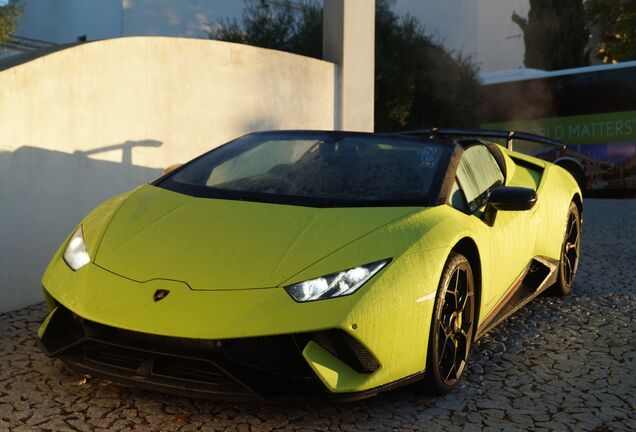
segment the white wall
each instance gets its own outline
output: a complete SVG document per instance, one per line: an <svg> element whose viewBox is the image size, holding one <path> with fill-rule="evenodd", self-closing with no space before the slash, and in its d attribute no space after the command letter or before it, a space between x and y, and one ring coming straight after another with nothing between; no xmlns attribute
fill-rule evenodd
<svg viewBox="0 0 636 432"><path fill-rule="evenodd" d="M355 131L373 131L374 117L375 53L375 0L349 0L345 3L341 0L324 0L323 58L339 65L337 82L338 86L336 105L336 129Z"/></svg>
<svg viewBox="0 0 636 432"><path fill-rule="evenodd" d="M331 63L276 51L207 40L136 37L92 42L57 52L0 72L0 312L15 309L41 300L39 280L50 256L83 215L104 199L159 176L163 167L187 160L244 133L257 130L295 128L334 129L335 66Z"/></svg>

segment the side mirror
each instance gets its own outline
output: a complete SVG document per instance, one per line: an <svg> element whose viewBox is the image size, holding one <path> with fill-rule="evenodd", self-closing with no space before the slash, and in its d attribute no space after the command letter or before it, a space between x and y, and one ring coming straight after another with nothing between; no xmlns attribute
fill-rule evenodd
<svg viewBox="0 0 636 432"><path fill-rule="evenodd" d="M183 164L178 163L176 164L171 165L163 170L163 173L164 175L169 173L174 170L180 167Z"/></svg>
<svg viewBox="0 0 636 432"><path fill-rule="evenodd" d="M485 211L485 220L493 226L497 211L523 211L532 209L537 201L537 196L535 190L529 188L519 187L510 187L502 186L492 190L487 203Z"/></svg>

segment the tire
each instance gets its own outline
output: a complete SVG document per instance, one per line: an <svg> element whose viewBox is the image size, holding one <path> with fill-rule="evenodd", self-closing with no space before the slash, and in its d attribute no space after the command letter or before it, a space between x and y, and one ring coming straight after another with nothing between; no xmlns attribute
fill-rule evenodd
<svg viewBox="0 0 636 432"><path fill-rule="evenodd" d="M565 231L565 235L561 250L557 279L556 283L548 289L548 294L556 296L565 296L571 293L573 288L575 276L578 269L580 253L581 231L581 217L579 209L575 203L571 202L569 208Z"/></svg>
<svg viewBox="0 0 636 432"><path fill-rule="evenodd" d="M469 262L462 254L451 252L444 267L439 284L434 307L429 339L426 370L426 377L420 384L422 390L428 394L441 395L450 392L458 383L466 367L475 331L476 317L474 276Z"/></svg>

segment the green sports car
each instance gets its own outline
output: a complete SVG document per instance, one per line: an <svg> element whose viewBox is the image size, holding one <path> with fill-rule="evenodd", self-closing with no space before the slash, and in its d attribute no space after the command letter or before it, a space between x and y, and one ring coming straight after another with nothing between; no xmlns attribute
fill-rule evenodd
<svg viewBox="0 0 636 432"><path fill-rule="evenodd" d="M411 381L422 390L439 394L450 391L462 377L473 342L545 289L564 296L571 291L578 264L582 215L582 194L572 176L564 169L483 139L487 137L548 141L530 134L436 129L421 132L386 134L312 131L276 131L248 134L171 170L156 181L106 201L86 216L54 255L41 281L50 310L37 335L42 351L91 374L161 390L229 399L331 397L356 400Z"/></svg>

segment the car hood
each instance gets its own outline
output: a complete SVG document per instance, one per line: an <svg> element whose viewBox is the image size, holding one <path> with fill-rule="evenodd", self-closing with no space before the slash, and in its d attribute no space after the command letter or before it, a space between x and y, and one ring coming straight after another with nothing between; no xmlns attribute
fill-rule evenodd
<svg viewBox="0 0 636 432"><path fill-rule="evenodd" d="M192 197L146 184L131 194L111 219L98 247L94 260L96 264L112 272L137 281L164 279L183 281L196 290L222 290L263 288L278 286L322 258L377 229L419 210L413 207L320 208Z"/></svg>

